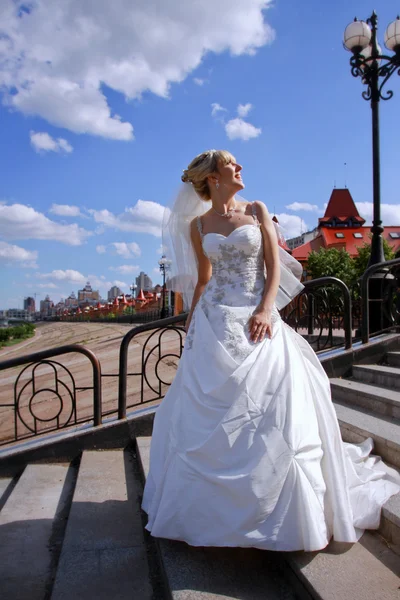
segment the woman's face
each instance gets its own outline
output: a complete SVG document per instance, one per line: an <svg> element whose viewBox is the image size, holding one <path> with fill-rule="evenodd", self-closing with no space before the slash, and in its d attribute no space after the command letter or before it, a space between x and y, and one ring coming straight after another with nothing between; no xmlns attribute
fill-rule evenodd
<svg viewBox="0 0 400 600"><path fill-rule="evenodd" d="M241 174L242 166L232 160L232 161L227 164L224 164L220 161L218 165L218 173L216 174L216 178L221 187L223 186L234 193L240 190L244 189L245 186L242 180Z"/></svg>

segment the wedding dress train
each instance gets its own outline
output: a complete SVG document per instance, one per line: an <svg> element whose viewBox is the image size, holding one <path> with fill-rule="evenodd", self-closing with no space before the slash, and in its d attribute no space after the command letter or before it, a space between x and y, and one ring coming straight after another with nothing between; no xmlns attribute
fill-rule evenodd
<svg viewBox="0 0 400 600"><path fill-rule="evenodd" d="M331 398L329 381L315 353L304 339L282 321L276 308L273 313L273 336L255 344L250 340L247 323L261 298L265 282L262 235L257 223L240 226L227 237L213 232L202 236L203 248L212 263L212 275L195 309L175 378L156 413L150 456L150 470L144 491L143 506L149 517L147 528L154 536L182 540L194 546L239 546L284 551L322 549L332 537L338 541L355 543L364 529L378 528L381 508L390 496L400 491L398 475L378 458L370 455L372 440L356 445L343 443Z"/></svg>

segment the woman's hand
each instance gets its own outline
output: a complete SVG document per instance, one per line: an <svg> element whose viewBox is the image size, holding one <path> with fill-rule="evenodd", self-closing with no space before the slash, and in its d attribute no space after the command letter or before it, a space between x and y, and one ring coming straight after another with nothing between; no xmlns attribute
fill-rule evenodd
<svg viewBox="0 0 400 600"><path fill-rule="evenodd" d="M259 310L253 314L248 323L251 341L255 342L262 341L266 335L272 338L272 322L271 311L265 309Z"/></svg>
<svg viewBox="0 0 400 600"><path fill-rule="evenodd" d="M190 325L191 319L187 319L185 323L184 327L186 334L188 333Z"/></svg>

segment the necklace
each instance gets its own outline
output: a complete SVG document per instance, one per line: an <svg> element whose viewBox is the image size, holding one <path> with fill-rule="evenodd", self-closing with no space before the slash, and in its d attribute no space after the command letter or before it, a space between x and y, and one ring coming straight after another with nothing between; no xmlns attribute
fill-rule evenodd
<svg viewBox="0 0 400 600"><path fill-rule="evenodd" d="M232 214L236 209L236 202L233 207L226 212L224 213L220 213L213 207L212 207L215 213L222 217L229 218L233 217L232 216L231 212Z"/></svg>

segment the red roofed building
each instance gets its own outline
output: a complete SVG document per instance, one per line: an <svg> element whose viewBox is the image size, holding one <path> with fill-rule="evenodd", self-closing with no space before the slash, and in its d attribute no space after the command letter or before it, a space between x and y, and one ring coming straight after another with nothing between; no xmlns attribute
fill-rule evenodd
<svg viewBox="0 0 400 600"><path fill-rule="evenodd" d="M314 238L294 248L292 253L293 257L304 265L311 251L317 251L321 248L330 248L345 249L353 257L357 256L357 247L371 243L370 234L370 226L365 226L365 220L360 216L348 188L340 189L335 188L332 193L323 217L319 219L319 223ZM400 250L400 224L396 226L385 226L383 236L396 252Z"/></svg>
<svg viewBox="0 0 400 600"><path fill-rule="evenodd" d="M136 298L136 302L139 301L145 302L146 300L146 298L145 297L142 289L140 289L139 293Z"/></svg>

